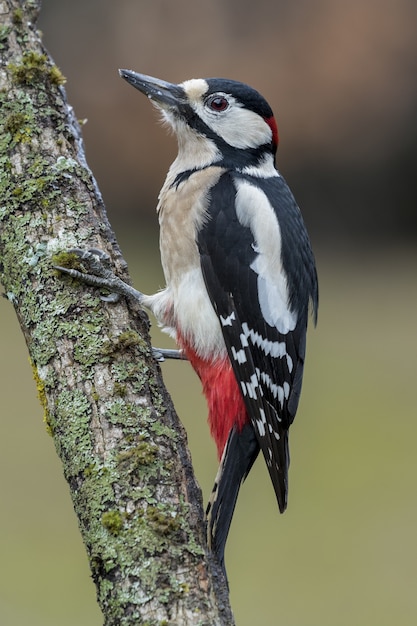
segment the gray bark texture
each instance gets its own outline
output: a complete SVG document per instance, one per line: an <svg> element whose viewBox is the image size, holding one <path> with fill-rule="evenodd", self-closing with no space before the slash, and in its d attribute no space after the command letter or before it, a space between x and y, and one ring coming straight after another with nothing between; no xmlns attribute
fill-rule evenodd
<svg viewBox="0 0 417 626"><path fill-rule="evenodd" d="M129 282L126 265L111 230L97 185L85 161L80 130L63 88L64 78L42 45L35 23L41 4L35 0L0 0L0 277L6 296L15 308L27 343L48 432L52 435L69 486L106 626L115 625L233 625L225 579L207 550L201 492L194 478L184 433L162 381L159 367L151 356L147 316L133 302L104 303L97 292L55 272L53 265L71 265L77 261L66 251L74 247L103 249L109 254L120 277Z"/></svg>

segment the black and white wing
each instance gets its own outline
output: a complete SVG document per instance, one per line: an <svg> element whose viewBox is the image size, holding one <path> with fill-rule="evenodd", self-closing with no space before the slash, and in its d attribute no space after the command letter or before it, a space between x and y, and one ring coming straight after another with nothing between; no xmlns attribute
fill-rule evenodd
<svg viewBox="0 0 417 626"><path fill-rule="evenodd" d="M305 342L309 303L311 298L315 313L317 308L317 287L315 265L309 241L300 212L286 183L279 175L266 179L254 178L225 171L211 191L207 220L198 235L202 271L208 292L220 322L225 342L235 375L241 390L251 423L268 467L281 513L285 510L287 501L289 453L288 446L288 429L295 416L301 391L305 351Z"/></svg>

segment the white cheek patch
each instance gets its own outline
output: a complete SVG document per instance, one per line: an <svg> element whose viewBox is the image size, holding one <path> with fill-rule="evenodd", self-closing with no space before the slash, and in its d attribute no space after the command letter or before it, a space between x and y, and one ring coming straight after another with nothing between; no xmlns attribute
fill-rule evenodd
<svg viewBox="0 0 417 626"><path fill-rule="evenodd" d="M269 126L262 117L252 111L243 108L236 103L232 103L230 107L224 112L215 116L209 116L206 111L200 113L207 125L218 135L231 146L238 149L256 148L272 141L272 132ZM227 99L231 100L230 95Z"/></svg>
<svg viewBox="0 0 417 626"><path fill-rule="evenodd" d="M261 116L245 108L230 94L224 94L230 104L226 110L220 112L212 111L204 104L203 97L209 88L206 81L202 79L193 79L181 84L185 90L190 104L198 115L211 130L231 146L239 149L256 148L262 145L272 143L272 132L270 127Z"/></svg>

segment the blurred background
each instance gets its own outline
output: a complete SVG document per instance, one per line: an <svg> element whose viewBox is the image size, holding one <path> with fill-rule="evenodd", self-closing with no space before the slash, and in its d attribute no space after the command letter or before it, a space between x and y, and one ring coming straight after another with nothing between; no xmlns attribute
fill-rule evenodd
<svg viewBox="0 0 417 626"><path fill-rule="evenodd" d="M146 99L118 78L117 68L125 67L175 82L193 77L224 76L250 83L266 97L277 116L280 134L278 164L301 205L316 253L320 282L319 328L310 330L304 390L297 418L292 428L289 509L280 517L266 470L259 461L241 491L226 554L232 604L238 626L354 626L413 625L417 619L417 519L415 443L417 436L416 374L417 370L417 213L416 209L417 119L417 5L414 0L349 0L239 1L44 0L40 22L45 44L67 78L67 93L79 119L88 119L84 129L87 158L102 191L109 215L136 286L148 294L164 284L158 254L156 198L176 148ZM102 622L70 498L51 439L46 434L25 348L11 304L0 299L0 379L1 383L0 470L1 509L0 520L0 623L5 626L99 626ZM207 502L217 467L214 445L210 444L199 382L186 363L163 364L164 377L188 433L196 473ZM169 345L153 325L154 345Z"/></svg>

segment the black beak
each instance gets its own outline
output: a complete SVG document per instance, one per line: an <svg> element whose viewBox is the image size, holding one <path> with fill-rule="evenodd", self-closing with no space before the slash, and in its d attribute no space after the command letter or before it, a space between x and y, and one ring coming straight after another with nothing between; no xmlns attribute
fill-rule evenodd
<svg viewBox="0 0 417 626"><path fill-rule="evenodd" d="M153 77L137 73L133 71L124 69L120 69L118 74L130 84L163 108L168 107L178 109L179 105L185 101L185 94L183 88L179 85L170 83Z"/></svg>

